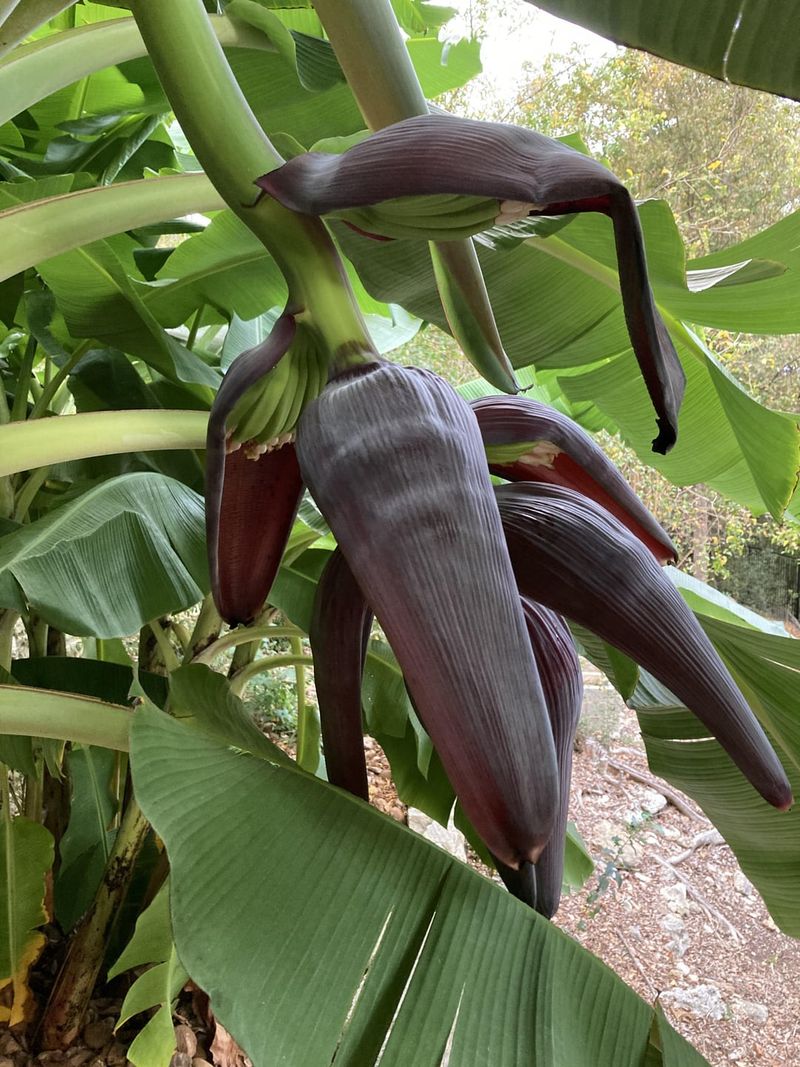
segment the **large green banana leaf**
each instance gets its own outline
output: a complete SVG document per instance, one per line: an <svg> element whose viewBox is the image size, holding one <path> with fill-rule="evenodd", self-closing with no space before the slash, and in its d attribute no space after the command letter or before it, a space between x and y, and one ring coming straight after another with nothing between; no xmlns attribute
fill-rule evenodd
<svg viewBox="0 0 800 1067"><path fill-rule="evenodd" d="M188 487L158 474L140 473L110 479L48 515L6 536L0 546L0 604L22 610L29 603L42 618L69 634L114 637L132 634L149 620L170 612L185 609L200 600L208 588L202 499Z"/></svg>
<svg viewBox="0 0 800 1067"><path fill-rule="evenodd" d="M738 318L741 328L779 333L800 327L800 268L791 238L799 221L792 216L755 243L736 246L699 265L698 271L717 269L717 283L692 293L696 270L686 271L685 253L669 208L660 201L647 201L640 209L656 297L675 340L688 378L678 443L667 457L655 456L649 447L655 430L650 404L630 347L618 290L613 237L606 220L583 215L554 233L517 240L480 238L479 256L504 344L515 366L548 371L550 380L573 404L575 418L590 405L646 460L677 484L707 483L756 512L782 517L794 490L800 465L800 437L796 420L761 406L723 369L698 334L684 327L682 319L716 324L725 313ZM356 266L369 292L378 299L400 303L420 317L447 328L431 267L417 241L374 242L337 225L339 241Z"/></svg>
<svg viewBox="0 0 800 1067"><path fill-rule="evenodd" d="M796 45L800 32L800 12L794 0L756 0L739 3L728 0L670 0L655 7L649 0L531 0L537 6L555 15L581 25L618 43L644 50L727 81L800 99L800 54Z"/></svg>
<svg viewBox="0 0 800 1067"><path fill-rule="evenodd" d="M137 799L167 846L171 869L171 910L178 955L192 978L209 993L215 1014L246 1050L256 1067L329 1067L359 1067L380 1057L381 1067L422 1067L535 1064L545 1067L640 1067L644 1063L690 1066L705 1061L667 1027L662 1018L578 944L485 879L366 805L301 772L278 768L144 706L134 717L132 762Z"/></svg>

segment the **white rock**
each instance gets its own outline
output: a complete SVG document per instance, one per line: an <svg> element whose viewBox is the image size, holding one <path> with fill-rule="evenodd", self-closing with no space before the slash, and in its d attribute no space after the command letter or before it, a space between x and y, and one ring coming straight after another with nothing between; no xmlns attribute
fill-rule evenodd
<svg viewBox="0 0 800 1067"><path fill-rule="evenodd" d="M766 1006L756 1002L750 1001L734 995L731 999L730 1004L731 1010L734 1017L737 1021L743 1021L763 1025L767 1020L770 1012Z"/></svg>
<svg viewBox="0 0 800 1067"><path fill-rule="evenodd" d="M744 874L742 871L737 869L734 873L734 887L739 893L748 898L753 897L755 890L754 886Z"/></svg>
<svg viewBox="0 0 800 1067"><path fill-rule="evenodd" d="M685 954L689 946L690 939L681 915L670 913L659 919L659 924L664 931L670 935L671 939L668 945L669 950L679 959ZM683 973L688 973L687 967Z"/></svg>
<svg viewBox="0 0 800 1067"><path fill-rule="evenodd" d="M623 845L619 859L619 866L628 870L633 870L639 867L643 858L643 851L641 846L632 841L628 841Z"/></svg>
<svg viewBox="0 0 800 1067"><path fill-rule="evenodd" d="M659 891L662 898L665 899L670 910L674 913L682 916L687 914L692 910L692 906L688 899L686 885L680 882L676 882L662 887Z"/></svg>
<svg viewBox="0 0 800 1067"><path fill-rule="evenodd" d="M724 1018L726 1011L726 1005L717 986L710 984L705 984L689 989L679 987L662 992L660 996L661 1001L669 1006L686 1011L701 1018L712 1019L718 1021Z"/></svg>
<svg viewBox="0 0 800 1067"><path fill-rule="evenodd" d="M667 805L667 800L664 795L652 789L646 789L641 795L640 803L642 810L653 816L663 810Z"/></svg>
<svg viewBox="0 0 800 1067"><path fill-rule="evenodd" d="M446 851L461 861L466 862L466 853L465 838L455 826L451 818L446 828L442 826L420 810L413 808L408 808L407 821L409 827L420 835Z"/></svg>

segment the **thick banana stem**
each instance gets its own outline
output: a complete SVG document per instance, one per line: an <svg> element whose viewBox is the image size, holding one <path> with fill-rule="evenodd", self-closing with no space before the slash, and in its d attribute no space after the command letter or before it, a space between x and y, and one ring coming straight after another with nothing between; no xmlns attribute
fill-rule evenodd
<svg viewBox="0 0 800 1067"><path fill-rule="evenodd" d="M365 119L372 130L377 130L408 118L428 114L429 108L406 47L390 0L314 0L314 5L328 35ZM454 337L478 371L500 390L515 393L518 388L511 364L503 348L479 262L471 239L430 243L431 255L444 312Z"/></svg>
<svg viewBox="0 0 800 1067"><path fill-rule="evenodd" d="M226 203L264 244L286 277L293 303L301 313L308 312L333 356L356 341L365 351L373 350L364 323L333 241L319 220L287 210L268 197L258 199L254 181L261 175L281 165L284 161L261 128L237 82L214 33L201 0L132 0L131 7L149 54L179 122L203 168Z"/></svg>

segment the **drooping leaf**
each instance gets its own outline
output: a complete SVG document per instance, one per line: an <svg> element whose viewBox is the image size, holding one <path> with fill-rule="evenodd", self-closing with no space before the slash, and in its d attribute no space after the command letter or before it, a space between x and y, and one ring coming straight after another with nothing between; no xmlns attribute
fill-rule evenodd
<svg viewBox="0 0 800 1067"><path fill-rule="evenodd" d="M169 957L173 944L169 910L169 884L167 880L150 903L137 919L133 935L123 951L108 971L109 981L129 969L150 963L165 962Z"/></svg>
<svg viewBox="0 0 800 1067"><path fill-rule="evenodd" d="M186 321L190 315L203 301L228 315L236 314L243 319L250 319L261 314L266 307L285 304L286 286L282 275L262 244L232 212L225 211L217 214L208 227L181 244L172 254L160 272L156 282L137 288L143 303L163 326L176 326Z"/></svg>
<svg viewBox="0 0 800 1067"><path fill-rule="evenodd" d="M66 633L111 637L128 635L159 615L187 608L201 599L208 586L202 504L198 495L179 483L155 474L130 474L105 482L68 504L5 538L0 547L0 574L10 575L17 589L14 607L29 603L41 617Z"/></svg>
<svg viewBox="0 0 800 1067"><path fill-rule="evenodd" d="M127 235L119 235L108 240L94 242L39 263L37 269L54 293L59 307L73 336L95 338L113 347L118 347L139 357L160 374L171 380L196 383L216 388L220 376L198 356L165 332L142 300L130 277L135 271L132 254L134 243Z"/></svg>
<svg viewBox="0 0 800 1067"><path fill-rule="evenodd" d="M646 676L630 701L637 711L651 770L691 796L725 837L748 878L755 884L776 923L789 935L800 936L797 857L800 853L800 811L796 808L781 815L762 802L728 760L718 742L705 738L705 731L692 716ZM800 789L800 732L796 711L800 697L800 641L702 615L700 621L761 721L781 757L794 790Z"/></svg>

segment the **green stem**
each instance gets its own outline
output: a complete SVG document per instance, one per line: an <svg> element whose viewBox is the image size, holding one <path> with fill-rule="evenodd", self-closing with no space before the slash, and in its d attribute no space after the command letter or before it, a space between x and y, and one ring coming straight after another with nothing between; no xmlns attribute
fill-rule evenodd
<svg viewBox="0 0 800 1067"><path fill-rule="evenodd" d="M313 665L313 660L310 656L302 655L276 655L256 660L244 667L231 679L230 687L235 696L241 696L244 689L249 681L258 674L277 668L295 666L299 664L308 665Z"/></svg>
<svg viewBox="0 0 800 1067"><path fill-rule="evenodd" d="M24 813L25 817L37 822L41 821L42 813L44 767L42 760L36 759L36 775L26 777L25 786L25 798Z"/></svg>
<svg viewBox="0 0 800 1067"><path fill-rule="evenodd" d="M11 809L10 773L8 767L0 762L0 796L2 824L0 828L4 841L5 864L6 868L5 874L7 890L4 894L6 901L5 909L6 913L5 919L8 941L6 948L12 961L18 960L19 951L16 941L17 917L13 890L16 884L14 843L12 835L13 831Z"/></svg>
<svg viewBox="0 0 800 1067"><path fill-rule="evenodd" d="M205 303L201 303L194 314L186 343L186 348L192 350L196 341L197 334L205 307Z"/></svg>
<svg viewBox="0 0 800 1067"><path fill-rule="evenodd" d="M316 329L335 359L341 350L375 355L366 328L335 247L323 224L317 219L289 211L268 197L257 198L253 182L261 175L284 163L260 126L237 83L200 0L132 0L132 10L150 56L178 120L197 157L217 191L271 253L288 282L292 309ZM178 51L173 42L182 42Z"/></svg>
<svg viewBox="0 0 800 1067"><path fill-rule="evenodd" d="M61 385L67 378L81 358L89 349L93 342L89 339L80 343L71 354L68 360L58 370L55 375L46 382L40 395L33 406L30 417L33 419L41 417L47 410L53 398Z"/></svg>
<svg viewBox="0 0 800 1067"><path fill-rule="evenodd" d="M46 654L47 628L48 624L42 619L33 613L24 622L28 638L29 652L29 658L43 658Z"/></svg>
<svg viewBox="0 0 800 1067"><path fill-rule="evenodd" d="M13 517L15 521L22 522L25 518L36 495L46 480L49 472L49 466L45 466L33 471L16 497L16 504Z"/></svg>
<svg viewBox="0 0 800 1067"><path fill-rule="evenodd" d="M49 1049L67 1048L78 1036L102 963L115 920L119 913L132 879L136 861L150 826L133 798L127 807L101 882L91 906L72 937L67 955L49 999L41 1027L43 1046Z"/></svg>
<svg viewBox="0 0 800 1067"><path fill-rule="evenodd" d="M5 383L0 376L0 425L6 425L11 421L11 417L5 385Z"/></svg>
<svg viewBox="0 0 800 1067"><path fill-rule="evenodd" d="M428 105L418 80L393 9L389 0L312 0L369 127L376 130L406 118L428 113Z"/></svg>
<svg viewBox="0 0 800 1067"><path fill-rule="evenodd" d="M17 385L10 417L12 422L21 420L25 418L37 344L36 339L31 335L28 339L17 379Z"/></svg>
<svg viewBox="0 0 800 1067"><path fill-rule="evenodd" d="M141 410L98 412L28 420L0 426L0 476L16 473L55 463L118 453L179 449L201 449L205 447L208 413L200 411Z"/></svg>
<svg viewBox="0 0 800 1067"><path fill-rule="evenodd" d="M193 658L192 662L210 665L217 656L228 649L256 640L284 639L302 636L302 631L293 626L253 626L249 627L241 627L231 631L211 644Z"/></svg>
<svg viewBox="0 0 800 1067"><path fill-rule="evenodd" d="M203 600L184 657L184 663L197 662L202 655L217 639L223 622L209 593Z"/></svg>
<svg viewBox="0 0 800 1067"><path fill-rule="evenodd" d="M291 637L290 642L293 654L298 661L295 665L297 737L296 757L298 765L310 773L315 774L319 760L319 750L312 724L313 708L309 708L306 701L306 672L302 642L299 637Z"/></svg>
<svg viewBox="0 0 800 1067"><path fill-rule="evenodd" d="M171 621L171 628L179 642L181 652L185 658L190 645L190 634L186 626L178 620L173 618Z"/></svg>
<svg viewBox="0 0 800 1067"><path fill-rule="evenodd" d="M172 671L177 670L180 664L177 654L170 641L167 633L159 619L153 619L147 624L154 636L166 668L167 672L171 673Z"/></svg>
<svg viewBox="0 0 800 1067"><path fill-rule="evenodd" d="M11 477L7 475L0 477L0 517L5 518L11 518L14 512L15 502L15 495L13 481Z"/></svg>
<svg viewBox="0 0 800 1067"><path fill-rule="evenodd" d="M13 647L13 636L19 614L11 609L0 611L0 667L10 672L11 668Z"/></svg>
<svg viewBox="0 0 800 1067"><path fill-rule="evenodd" d="M369 128L376 130L411 117L428 114L429 109L390 0L312 0ZM476 252L471 239L430 244L436 282L450 330L464 352L479 372L496 387L506 392L516 393L518 389L512 366L504 349Z"/></svg>

